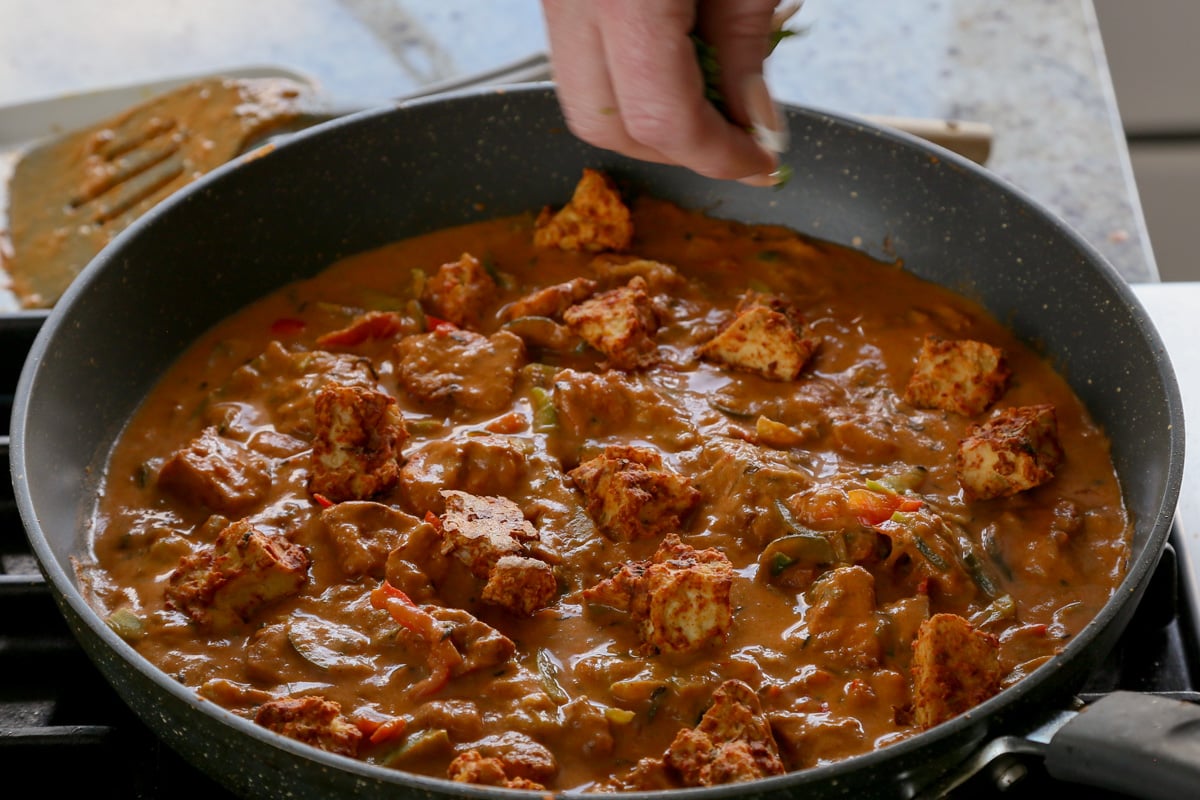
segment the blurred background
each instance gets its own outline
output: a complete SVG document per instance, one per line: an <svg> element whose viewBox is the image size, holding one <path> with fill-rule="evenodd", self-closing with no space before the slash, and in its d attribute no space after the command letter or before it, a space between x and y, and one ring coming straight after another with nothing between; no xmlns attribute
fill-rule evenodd
<svg viewBox="0 0 1200 800"><path fill-rule="evenodd" d="M1196 35L1200 28L1200 3L1195 0L1151 0L1137 3L1126 0L1094 0L1101 33L1150 238L1162 280L1200 280L1200 259L1196 254L1195 239L1200 221L1200 50L1196 46Z"/></svg>

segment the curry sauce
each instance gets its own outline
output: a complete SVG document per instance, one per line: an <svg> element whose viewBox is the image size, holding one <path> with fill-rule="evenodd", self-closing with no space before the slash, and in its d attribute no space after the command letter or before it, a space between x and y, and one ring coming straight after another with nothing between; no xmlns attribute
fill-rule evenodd
<svg viewBox="0 0 1200 800"><path fill-rule="evenodd" d="M1061 376L978 305L893 265L780 228L718 219L653 198L622 199L599 173L588 173L567 207L440 230L347 258L244 309L206 333L162 378L115 445L93 521L94 561L80 567L96 606L144 657L206 698L290 737L374 763L454 780L533 789L612 791L719 784L807 768L883 747L951 718L1050 661L1111 597L1127 566L1131 529L1105 437Z"/></svg>

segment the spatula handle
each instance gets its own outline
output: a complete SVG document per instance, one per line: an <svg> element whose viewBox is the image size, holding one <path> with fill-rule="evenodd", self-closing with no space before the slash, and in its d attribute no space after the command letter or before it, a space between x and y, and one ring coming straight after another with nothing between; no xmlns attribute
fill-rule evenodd
<svg viewBox="0 0 1200 800"><path fill-rule="evenodd" d="M867 116L866 119L877 124L898 129L934 143L980 164L985 164L990 154L993 137L993 128L986 123L971 121L887 116Z"/></svg>

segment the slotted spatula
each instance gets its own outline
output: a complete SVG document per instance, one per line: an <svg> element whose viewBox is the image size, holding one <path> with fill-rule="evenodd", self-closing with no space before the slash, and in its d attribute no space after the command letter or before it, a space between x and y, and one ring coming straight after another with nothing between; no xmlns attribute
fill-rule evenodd
<svg viewBox="0 0 1200 800"><path fill-rule="evenodd" d="M14 167L8 189L8 240L0 249L0 260L9 274L14 294L25 309L50 308L85 265L116 235L161 200L198 177L276 135L306 127L362 108L334 108L307 83L283 77L231 78L214 75L159 94L112 117L69 134L36 143L21 154ZM490 70L429 85L392 102L469 86L509 83L549 78L549 65L544 53Z"/></svg>
<svg viewBox="0 0 1200 800"><path fill-rule="evenodd" d="M225 79L220 77L201 80L160 95L100 123L36 145L21 154L10 179L8 218L9 251L4 259L15 293L25 308L51 307L79 271L108 241L156 203L189 182L236 156L252 141L260 139L295 117L309 88L303 84L284 78Z"/></svg>

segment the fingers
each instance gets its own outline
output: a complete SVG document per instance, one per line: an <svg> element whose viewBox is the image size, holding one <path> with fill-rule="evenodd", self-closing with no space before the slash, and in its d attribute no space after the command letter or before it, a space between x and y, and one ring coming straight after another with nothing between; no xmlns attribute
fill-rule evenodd
<svg viewBox="0 0 1200 800"><path fill-rule="evenodd" d="M782 153L787 147L786 129L763 79L763 63L769 54L772 20L777 4L776 0L741 0L735 4L718 0L702 0L698 9L697 31L713 47L721 67L720 88L730 118L740 125L750 127L755 138L765 149L775 153Z"/></svg>
<svg viewBox="0 0 1200 800"><path fill-rule="evenodd" d="M583 3L566 0L543 0L560 102L571 130L587 142L641 159L681 165L710 177L768 184L776 161L740 126L729 122L704 97L704 80L690 35L697 21L695 0L595 0ZM762 38L739 63L755 66L750 72L760 74L770 22L769 10L763 22ZM745 100L739 99L739 111L747 120ZM756 9L763 0L752 0Z"/></svg>
<svg viewBox="0 0 1200 800"><path fill-rule="evenodd" d="M634 158L661 163L674 163L671 159L649 146L635 140L626 130L611 79L600 29L588 3L580 3L575 0L543 0L543 12L546 20L557 95L568 126L573 134L596 147L616 151Z"/></svg>

